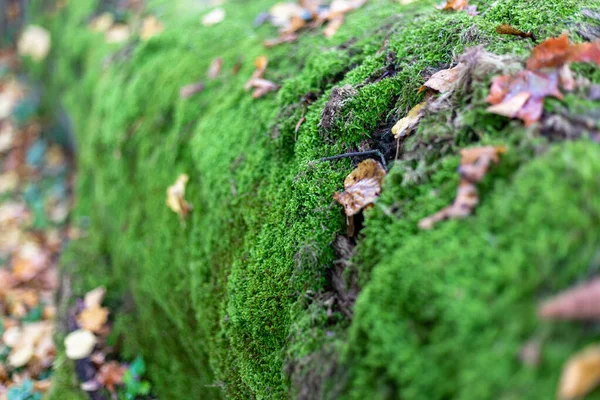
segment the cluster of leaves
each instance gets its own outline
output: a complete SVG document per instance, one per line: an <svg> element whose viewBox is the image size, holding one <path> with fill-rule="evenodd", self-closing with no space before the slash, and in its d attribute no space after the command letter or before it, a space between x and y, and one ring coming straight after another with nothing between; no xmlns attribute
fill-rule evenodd
<svg viewBox="0 0 600 400"><path fill-rule="evenodd" d="M323 4L322 2L314 0L301 0L298 2L283 2L275 4L268 12L264 12L258 15L254 25L260 25L267 21L279 29L279 37L273 39L269 39L264 42L264 47L272 47L284 43L292 42L297 40L299 32L303 30L312 30L320 27L326 24L323 34L327 37L332 37L344 23L345 15L361 7L366 4L367 0L334 0L329 4Z"/></svg>
<svg viewBox="0 0 600 400"><path fill-rule="evenodd" d="M488 108L489 112L509 117L522 119L527 126L537 122L541 118L543 111L543 101L545 97L551 96L560 99L564 98L560 88L570 92L577 86L570 69L570 62L590 62L600 66L600 41L578 44L573 44L569 42L567 34L565 33L556 38L549 38L534 48L526 64L526 69L510 75L503 75L494 78L487 101L493 105Z"/></svg>
<svg viewBox="0 0 600 400"><path fill-rule="evenodd" d="M133 17L126 21L120 20L115 12L105 12L93 18L89 23L89 29L95 32L104 34L105 41L108 43L120 43L127 42L136 33L142 41L146 41L160 34L164 31L164 25L155 15L149 15L141 18L140 12L135 12L135 7Z"/></svg>
<svg viewBox="0 0 600 400"><path fill-rule="evenodd" d="M150 390L150 384L141 379L145 371L145 366L143 360L139 358L129 365L119 362L115 358L108 339L111 332L111 328L108 320L109 312L108 308L101 306L106 293L105 288L99 287L87 293L84 299L77 302L74 322L74 329L65 338L64 343L67 357L77 362L79 368L82 390L92 393L97 393L106 389L113 397L120 393L125 395L126 399L131 399L148 394Z"/></svg>
<svg viewBox="0 0 600 400"><path fill-rule="evenodd" d="M0 78L0 335L0 399L36 399L51 386L51 369L56 352L53 340L55 308L53 297L58 285L57 257L66 239L79 233L66 224L71 202L69 194L71 178L68 157L63 148L44 137L44 130L36 116L37 100L34 91L20 81L8 67ZM48 54L50 41L40 29L28 27L19 44L19 53L41 60ZM3 67L17 64L13 59L16 54L6 54L0 62ZM34 45L36 35L44 38L41 47Z"/></svg>

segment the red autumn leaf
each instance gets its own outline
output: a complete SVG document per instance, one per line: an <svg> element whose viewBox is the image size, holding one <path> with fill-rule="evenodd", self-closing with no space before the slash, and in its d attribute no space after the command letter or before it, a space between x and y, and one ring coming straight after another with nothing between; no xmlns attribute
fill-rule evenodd
<svg viewBox="0 0 600 400"><path fill-rule="evenodd" d="M538 313L542 318L547 319L579 320L600 319L600 278L596 278L590 282L575 287L565 291L545 302L538 308Z"/></svg>
<svg viewBox="0 0 600 400"><path fill-rule="evenodd" d="M523 70L511 75L498 76L494 78L486 101L492 105L487 111L512 118L516 117L522 119L526 125L530 125L540 119L543 111L543 99L548 96L552 96L560 99L564 98L558 88L559 80L559 75L557 71L547 74L540 73L527 70Z"/></svg>

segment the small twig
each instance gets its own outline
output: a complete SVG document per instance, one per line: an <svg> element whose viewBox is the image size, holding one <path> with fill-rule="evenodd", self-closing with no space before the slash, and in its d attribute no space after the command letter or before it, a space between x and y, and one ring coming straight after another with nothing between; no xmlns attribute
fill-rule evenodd
<svg viewBox="0 0 600 400"><path fill-rule="evenodd" d="M383 166L387 171L387 165L384 157L382 153L378 150L368 150L370 151L356 152L352 152L318 159L316 162L330 161L339 159L343 158L347 158L357 156L363 156L376 155L380 157Z"/></svg>

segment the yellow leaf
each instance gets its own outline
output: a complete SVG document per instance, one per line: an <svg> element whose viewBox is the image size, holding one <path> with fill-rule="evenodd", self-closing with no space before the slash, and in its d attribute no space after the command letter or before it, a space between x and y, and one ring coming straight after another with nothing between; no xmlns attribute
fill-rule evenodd
<svg viewBox="0 0 600 400"><path fill-rule="evenodd" d="M574 355L566 364L563 369L559 389L559 397L562 399L573 399L582 397L594 389L600 382L600 346L596 345L588 348Z"/></svg>
<svg viewBox="0 0 600 400"><path fill-rule="evenodd" d="M158 20L155 16L150 16L145 18L142 25L140 36L142 40L146 41L153 37L158 35L164 31L164 27L163 23Z"/></svg>
<svg viewBox="0 0 600 400"><path fill-rule="evenodd" d="M184 198L185 194L186 185L189 179L188 174L181 174L177 179L175 183L167 189L167 198L166 203L170 209L179 215L182 219L186 217L192 208L191 204L187 203Z"/></svg>
<svg viewBox="0 0 600 400"><path fill-rule="evenodd" d="M427 104L426 102L421 102L412 108L405 117L399 120L392 128L392 132L396 138L407 135L418 123L422 116L423 110Z"/></svg>
<svg viewBox="0 0 600 400"><path fill-rule="evenodd" d="M345 212L348 217L356 214L366 207L370 205L379 197L381 190L381 185L386 172L380 163L372 159L368 159L361 162L346 178L344 183L345 191L341 193L334 193L334 199L344 206Z"/></svg>

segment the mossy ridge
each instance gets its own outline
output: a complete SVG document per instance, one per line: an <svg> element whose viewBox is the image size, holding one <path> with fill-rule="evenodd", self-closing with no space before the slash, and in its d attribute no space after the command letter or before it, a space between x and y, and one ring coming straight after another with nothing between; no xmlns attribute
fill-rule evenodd
<svg viewBox="0 0 600 400"><path fill-rule="evenodd" d="M103 44L101 35L90 34L84 25L95 6L92 0L70 5L54 23L54 36L66 38L54 48L59 55L53 82L65 91L63 98L74 118L80 141L80 194L91 193L80 200L78 215L91 217L90 239L98 254L110 254L110 271L120 278L135 281L134 293L140 308L135 335L128 331L129 351L145 350L157 392L167 398L181 398L193 393L218 396L218 385L231 397L279 398L287 395L289 380L282 372L283 358L303 357L325 345L338 346L344 339L343 324L333 337L320 334L329 320L306 318L316 308L299 300L307 289L321 290L324 272L334 257L330 244L344 221L329 198L350 168L349 161L307 167L307 161L353 148L391 117L388 113L397 106L400 114L419 100L417 92L424 69L445 67L467 47L483 43L496 52L526 55L532 46L528 41L497 37L493 32L496 23L511 23L522 29L538 29L536 19L546 17L545 33L559 33L566 25L562 18L574 14L582 1L537 4L535 16L523 2L480 2L480 11L488 5L492 11L474 19L463 13L444 13L428 8L434 2L420 2L417 7L375 2L351 16L332 42L311 33L296 43L268 51L271 62L266 76L285 83L277 96L255 101L240 89L252 70L251 59L264 52L259 38L273 34L269 27L253 32L250 20L270 2L226 6L228 14L225 23L209 29L198 26L198 16L171 13L170 5L157 1L154 5L166 22L175 21L179 27L133 49L132 57L116 61L104 72L101 61L117 48ZM333 85L360 85L385 65L388 51L395 52L400 65L397 76L362 86L344 109L325 144L318 126L320 114ZM418 186L421 195L406 189L406 201L422 214L444 204L453 195L457 157L434 154L441 164L430 167L431 182ZM176 100L179 87L201 77L214 56L221 56L230 67L243 52L247 60L240 74L209 84L205 92L186 102ZM182 170L192 175L188 196L197 208L184 228L164 205L164 190ZM371 212L366 233L374 245L387 234L369 227L385 226L389 221ZM300 97L315 91L318 99L307 108L306 119L294 142L294 128L301 114ZM294 265L294 256L308 246L315 252L303 265ZM79 271L95 271L94 263L80 260ZM495 123L499 135L519 125ZM444 185L439 197L431 202L429 189ZM387 245L392 249L405 239L399 234ZM79 87L66 87L76 75L82 83ZM299 339L286 351L288 335ZM387 27L382 31L373 26L373 19ZM387 50L378 52L390 32ZM392 224L388 231L397 233L398 224ZM326 51L315 55L315 47ZM474 140L468 135L462 144Z"/></svg>
<svg viewBox="0 0 600 400"><path fill-rule="evenodd" d="M562 364L568 355L585 343L598 339L598 335L577 324L541 324L535 315L536 300L592 273L597 266L599 237L594 228L600 217L600 204L594 198L599 186L595 176L600 169L600 148L585 142L554 145L550 151L521 168L510 182L498 180L492 193L477 210L477 215L463 221L449 221L432 231L405 237L402 246L377 266L356 305L356 316L350 331L347 360L351 370L349 398L387 398L400 396L407 399L548 398L553 396ZM539 367L526 367L518 359L519 350L526 341L537 337L542 340L543 357ZM389 232L381 241L394 241L394 232Z"/></svg>

